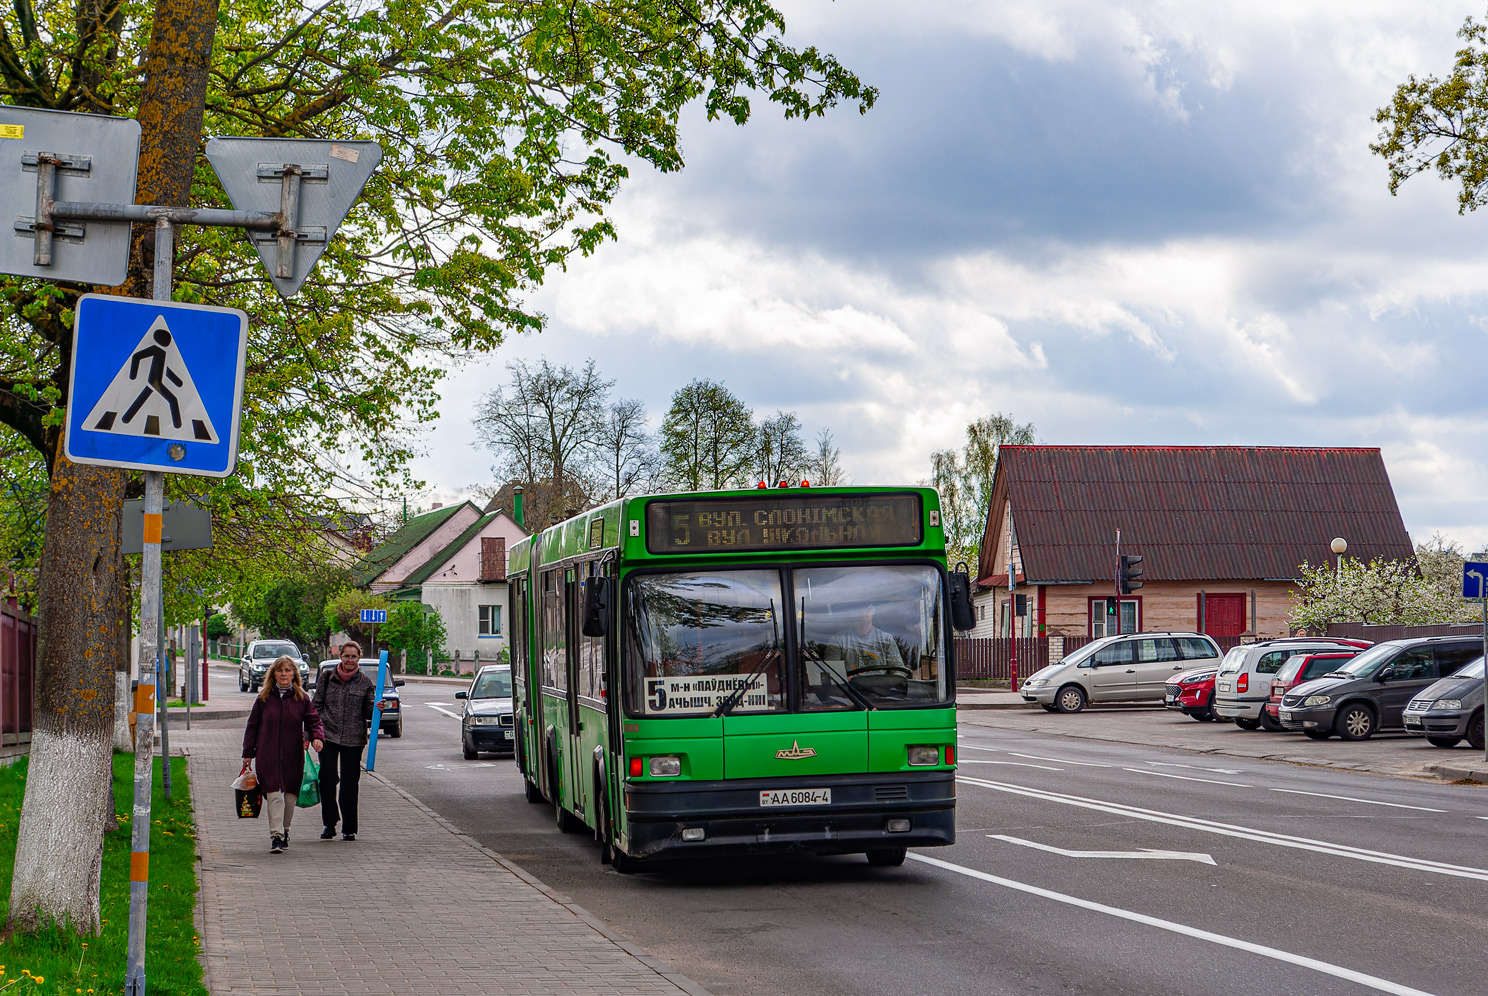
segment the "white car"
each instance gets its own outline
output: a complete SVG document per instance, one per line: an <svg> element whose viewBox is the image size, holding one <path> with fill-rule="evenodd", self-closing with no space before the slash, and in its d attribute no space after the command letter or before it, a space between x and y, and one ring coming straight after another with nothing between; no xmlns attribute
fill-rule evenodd
<svg viewBox="0 0 1488 996"><path fill-rule="evenodd" d="M309 665L298 648L292 641L280 639L253 640L245 650L239 666L239 687L242 692L257 692L261 686L269 666L281 656L288 656L295 660L304 688L313 688Z"/></svg>

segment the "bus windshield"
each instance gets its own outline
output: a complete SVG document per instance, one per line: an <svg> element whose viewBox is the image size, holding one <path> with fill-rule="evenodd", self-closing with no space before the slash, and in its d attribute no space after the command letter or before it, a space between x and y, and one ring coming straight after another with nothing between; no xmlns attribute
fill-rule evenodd
<svg viewBox="0 0 1488 996"><path fill-rule="evenodd" d="M946 697L944 669L940 666L943 646L940 572L927 565L805 568L793 572L803 708L815 710L944 702Z"/></svg>
<svg viewBox="0 0 1488 996"><path fill-rule="evenodd" d="M647 716L728 714L732 716L787 710L793 700L803 712L942 704L947 701L941 574L934 566L918 564L805 568L720 570L632 575L627 585L626 667L629 711ZM793 639L787 652L785 627L793 625ZM787 690L787 676L795 683L794 699Z"/></svg>
<svg viewBox="0 0 1488 996"><path fill-rule="evenodd" d="M684 573L636 575L630 582L629 660L632 671L632 710L649 715L699 714L716 710L744 684L750 686L731 704L730 715L784 710L780 645L784 639L779 614L783 601L780 572L773 570L719 570Z"/></svg>

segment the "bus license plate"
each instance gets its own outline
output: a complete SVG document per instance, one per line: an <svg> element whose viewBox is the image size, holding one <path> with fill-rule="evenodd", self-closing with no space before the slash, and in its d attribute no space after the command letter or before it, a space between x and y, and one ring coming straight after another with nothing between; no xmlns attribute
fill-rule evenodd
<svg viewBox="0 0 1488 996"><path fill-rule="evenodd" d="M809 788L807 789L779 790L760 790L760 803L761 807L784 806L823 805L831 804L831 788Z"/></svg>

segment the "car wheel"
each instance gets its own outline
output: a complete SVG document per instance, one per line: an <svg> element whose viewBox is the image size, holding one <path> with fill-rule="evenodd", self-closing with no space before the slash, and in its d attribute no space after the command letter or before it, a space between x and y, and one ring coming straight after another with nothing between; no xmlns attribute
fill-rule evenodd
<svg viewBox="0 0 1488 996"><path fill-rule="evenodd" d="M396 723L396 724L391 727L389 733L394 738L401 738L403 731L401 712Z"/></svg>
<svg viewBox="0 0 1488 996"><path fill-rule="evenodd" d="M1042 709L1047 712L1053 713L1058 711L1058 707L1052 703L1039 703Z"/></svg>
<svg viewBox="0 0 1488 996"><path fill-rule="evenodd" d="M907 855L907 847L902 847L871 849L866 852L866 857L869 865L877 867L896 867L902 865Z"/></svg>
<svg viewBox="0 0 1488 996"><path fill-rule="evenodd" d="M1207 708L1192 712L1191 711L1190 716L1197 721L1204 722L1213 722L1218 718L1211 708Z"/></svg>
<svg viewBox="0 0 1488 996"><path fill-rule="evenodd" d="M255 694L259 691L261 685L257 682L250 683L249 691Z"/></svg>
<svg viewBox="0 0 1488 996"><path fill-rule="evenodd" d="M1361 741L1370 738L1375 730L1375 718L1373 712L1366 706L1356 703L1342 709L1335 719L1334 730L1345 741Z"/></svg>
<svg viewBox="0 0 1488 996"><path fill-rule="evenodd" d="M1467 739L1470 746L1475 750L1482 751L1485 746L1485 730L1484 711L1479 711L1468 724Z"/></svg>
<svg viewBox="0 0 1488 996"><path fill-rule="evenodd" d="M239 680L239 688L240 692L249 692L249 683L240 673Z"/></svg>
<svg viewBox="0 0 1488 996"><path fill-rule="evenodd" d="M477 760L478 752L470 746L464 734L462 733L462 752L464 760Z"/></svg>
<svg viewBox="0 0 1488 996"><path fill-rule="evenodd" d="M1272 717L1268 711L1263 707L1262 711L1259 717L1260 728L1268 732L1281 732L1285 729L1281 724L1278 719Z"/></svg>
<svg viewBox="0 0 1488 996"><path fill-rule="evenodd" d="M1426 737L1427 740L1432 746L1445 749L1453 748L1461 742L1461 737Z"/></svg>
<svg viewBox="0 0 1488 996"><path fill-rule="evenodd" d="M1055 706L1059 712L1068 714L1077 713L1083 710L1087 701L1087 695L1079 685L1067 685L1060 689L1055 698Z"/></svg>
<svg viewBox="0 0 1488 996"><path fill-rule="evenodd" d="M1331 730L1310 730L1303 731L1306 736L1310 739L1321 741L1328 740L1332 735Z"/></svg>
<svg viewBox="0 0 1488 996"><path fill-rule="evenodd" d="M1258 718L1240 717L1235 719L1236 725L1243 730L1252 731L1259 729L1262 721Z"/></svg>

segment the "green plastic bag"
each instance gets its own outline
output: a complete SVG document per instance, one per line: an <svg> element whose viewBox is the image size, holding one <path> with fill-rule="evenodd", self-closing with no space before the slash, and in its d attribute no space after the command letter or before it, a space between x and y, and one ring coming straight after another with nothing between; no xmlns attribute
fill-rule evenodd
<svg viewBox="0 0 1488 996"><path fill-rule="evenodd" d="M305 758L304 771L296 805L301 808L308 808L319 804L321 800L319 784L319 765L308 749Z"/></svg>

